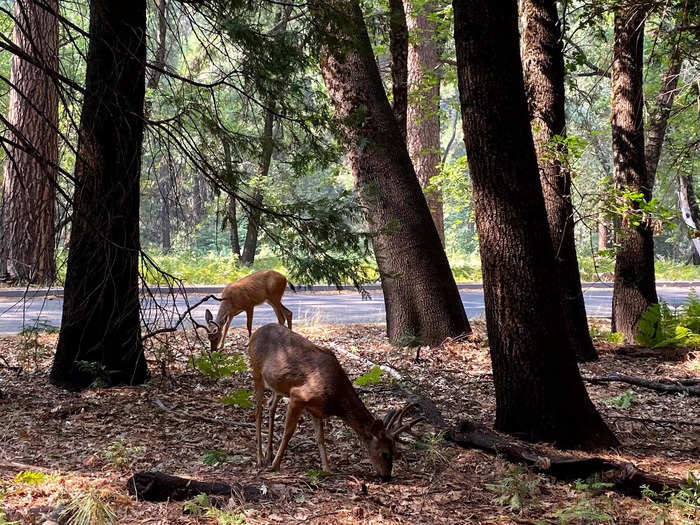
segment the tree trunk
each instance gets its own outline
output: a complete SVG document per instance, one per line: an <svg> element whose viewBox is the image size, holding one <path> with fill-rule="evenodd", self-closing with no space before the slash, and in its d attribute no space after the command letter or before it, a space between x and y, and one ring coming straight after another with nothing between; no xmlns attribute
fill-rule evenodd
<svg viewBox="0 0 700 525"><path fill-rule="evenodd" d="M119 2L92 0L90 7L90 42L88 51L85 90L79 135L78 155L76 160L73 222L69 250L62 325L50 378L54 384L71 389L80 389L96 381L109 385L142 383L149 377L141 342L139 304L139 186L143 131L146 49L146 4L144 0L126 0Z"/></svg>
<svg viewBox="0 0 700 525"><path fill-rule="evenodd" d="M10 279L25 283L51 284L56 278L55 253L55 204L58 158L58 95L55 80L44 70L16 56L11 58L11 83L15 86L10 89L8 121L14 127L8 138L19 146L7 145L4 170L2 211L3 227L0 236L0 255ZM15 8L16 21L12 40L21 50L35 59L49 71L58 72L58 20L50 11L58 11L58 1L16 0Z"/></svg>
<svg viewBox="0 0 700 525"><path fill-rule="evenodd" d="M483 271L486 317L496 394L496 428L534 440L551 441L561 447L590 449L618 443L590 401L578 371L575 354L567 335L560 301L555 262L527 108L519 47L516 0L497 2L486 0L454 0L454 9L458 83L465 141L473 187L473 197Z"/></svg>
<svg viewBox="0 0 700 525"><path fill-rule="evenodd" d="M693 250L692 260L694 265L700 264L700 212L694 190L694 185L692 176L684 175L679 175L679 187L678 189L679 203L683 220L690 231Z"/></svg>
<svg viewBox="0 0 700 525"><path fill-rule="evenodd" d="M321 53L322 74L340 124L349 162L366 216L381 279L387 315L387 330L390 341L395 344L418 339L424 344L437 345L447 338L471 331L451 270L407 151L384 90L359 5L356 0L314 1L310 3L313 20L318 28L322 46Z"/></svg>
<svg viewBox="0 0 700 525"><path fill-rule="evenodd" d="M241 253L240 242L238 232L237 209L237 204L234 197L229 197L228 210L228 217L230 228L230 239L232 252L240 259Z"/></svg>
<svg viewBox="0 0 700 525"><path fill-rule="evenodd" d="M408 57L409 35L404 8L403 0L389 0L390 18L390 51L392 59L391 73L392 77L392 87L393 109L402 137L406 139L406 128L408 85Z"/></svg>
<svg viewBox="0 0 700 525"><path fill-rule="evenodd" d="M204 216L204 204L206 200L206 191L205 184L202 177L195 174L194 177L194 182L192 195L193 201L193 220L194 218L193 226L195 226L201 222Z"/></svg>
<svg viewBox="0 0 700 525"><path fill-rule="evenodd" d="M409 154L421 187L424 193L442 244L444 247L444 221L441 189L430 184L430 179L438 175L438 166L441 160L440 133L440 58L435 6L431 0L419 4L411 0L405 0L407 26L410 36L408 50L408 102L406 124L406 140Z"/></svg>
<svg viewBox="0 0 700 525"><path fill-rule="evenodd" d="M614 36L612 78L612 113L611 117L614 169L614 184L619 191L641 192L648 203L651 198L653 182L647 177L645 166L643 119L643 86L642 82L644 22L646 14L644 9L634 2L620 4L614 15ZM625 218L620 223L614 282L612 313L612 330L622 332L629 343L634 341L638 321L649 305L658 302L655 283L653 235L652 225L645 221L636 227ZM625 204L633 214L638 208L638 203L630 202Z"/></svg>
<svg viewBox="0 0 700 525"><path fill-rule="evenodd" d="M608 249L609 245L609 231L607 221L604 215L601 213L598 218L597 225L598 238L597 241L597 247L598 251L603 251Z"/></svg>
<svg viewBox="0 0 700 525"><path fill-rule="evenodd" d="M243 251L240 260L243 264L251 265L254 261L257 247L258 237L264 194L261 185L264 185L268 175L271 164L274 142L273 138L275 117L273 110L264 110L265 114L264 128L261 138L261 156L257 179L254 182L254 193L252 197L253 205L248 208L248 222L245 241Z"/></svg>
<svg viewBox="0 0 700 525"><path fill-rule="evenodd" d="M160 206L159 217L161 250L163 254L168 254L171 250L171 225L170 202L170 190L171 184L169 167L167 159L163 159L158 172L158 180L157 180L160 197Z"/></svg>
<svg viewBox="0 0 700 525"><path fill-rule="evenodd" d="M554 0L524 0L522 4L523 22L523 62L526 88L530 111L531 124L540 171L540 176L560 287L562 310L571 345L580 361L596 360L598 356L591 339L588 326L575 245L573 211L571 199L571 176L566 159L567 151L560 139L566 136L564 75L565 71L560 30L556 4Z"/></svg>

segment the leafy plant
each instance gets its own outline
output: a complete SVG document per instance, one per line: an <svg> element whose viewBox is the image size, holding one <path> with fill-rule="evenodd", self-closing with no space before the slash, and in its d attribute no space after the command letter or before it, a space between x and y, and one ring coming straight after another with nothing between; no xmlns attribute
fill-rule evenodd
<svg viewBox="0 0 700 525"><path fill-rule="evenodd" d="M602 330L599 326L595 324L590 324L590 334L592 339L597 342L606 342L616 344L620 344L624 343L624 334L621 332L612 332L608 330Z"/></svg>
<svg viewBox="0 0 700 525"><path fill-rule="evenodd" d="M38 485L43 483L48 480L49 476L48 476L42 472L28 470L30 471L21 471L17 473L14 479L14 483L21 483L33 485Z"/></svg>
<svg viewBox="0 0 700 525"><path fill-rule="evenodd" d="M567 507L555 513L555 515L560 521L561 525L566 525L570 523L574 520L579 520L585 523L602 523L610 521L614 518L603 510L599 508L590 500L586 498L581 498L575 505Z"/></svg>
<svg viewBox="0 0 700 525"><path fill-rule="evenodd" d="M190 359L190 364L204 375L215 379L219 379L224 377L228 377L235 373L240 373L247 370L247 365L245 359L241 354L237 353L229 355L219 352L204 352L199 355Z"/></svg>
<svg viewBox="0 0 700 525"><path fill-rule="evenodd" d="M117 515L96 490L91 491L83 492L72 498L60 515L62 519L67 519L66 525L110 525L117 522Z"/></svg>
<svg viewBox="0 0 700 525"><path fill-rule="evenodd" d="M229 456L227 452L223 450L217 449L212 450L206 450L203 454L201 458L202 462L210 466L217 466L227 461Z"/></svg>
<svg viewBox="0 0 700 525"><path fill-rule="evenodd" d="M237 406L241 408L251 408L254 406L250 398L252 393L249 389L241 388L233 392L224 396L220 399L220 402L228 406Z"/></svg>
<svg viewBox="0 0 700 525"><path fill-rule="evenodd" d="M516 466L496 484L485 484L486 488L498 494L498 496L494 499L494 503L508 507L511 512L520 511L530 500L534 499L542 479L537 475L520 466Z"/></svg>
<svg viewBox="0 0 700 525"><path fill-rule="evenodd" d="M671 520L671 515L674 514L675 522L689 525L697 523L700 519L700 478L692 474L694 473L689 473L686 480L686 485L675 491L669 490L665 490L660 493L654 491L647 486L642 486L642 496L649 500L657 512L656 523L665 523Z"/></svg>
<svg viewBox="0 0 700 525"><path fill-rule="evenodd" d="M138 446L131 446L122 440L119 439L114 441L102 450L101 456L108 461L117 469L122 469L131 465L136 455L144 450L144 447Z"/></svg>
<svg viewBox="0 0 700 525"><path fill-rule="evenodd" d="M314 484L318 484L325 478L331 475L331 473L324 470L310 469L306 471L306 475L309 483Z"/></svg>
<svg viewBox="0 0 700 525"><path fill-rule="evenodd" d="M626 410L630 408L632 404L636 401L636 395L633 390L629 389L622 393L618 395L611 398L605 399L604 402L615 405L619 408Z"/></svg>
<svg viewBox="0 0 700 525"><path fill-rule="evenodd" d="M184 503L183 508L183 512L196 516L201 516L213 519L220 525L242 525L246 523L246 518L243 513L219 509L213 505L206 494L200 494Z"/></svg>
<svg viewBox="0 0 700 525"><path fill-rule="evenodd" d="M444 436L442 433L433 433L423 437L414 443L414 447L418 450L423 451L426 457L432 465L436 465L445 463L449 460L443 452Z"/></svg>
<svg viewBox="0 0 700 525"><path fill-rule="evenodd" d="M578 491L587 492L594 496L598 495L605 491L606 489L614 487L614 483L603 482L598 473L594 473L585 480L577 479L574 483L574 488Z"/></svg>
<svg viewBox="0 0 700 525"><path fill-rule="evenodd" d="M696 349L700 348L700 302L693 288L683 303L673 310L665 303L653 304L649 306L640 319L637 326L638 332L636 340L641 345L652 347L669 347L682 346Z"/></svg>
<svg viewBox="0 0 700 525"><path fill-rule="evenodd" d="M373 385L381 383L384 372L378 365L374 365L369 371L364 374L357 377L353 382L354 385L359 386L364 386Z"/></svg>

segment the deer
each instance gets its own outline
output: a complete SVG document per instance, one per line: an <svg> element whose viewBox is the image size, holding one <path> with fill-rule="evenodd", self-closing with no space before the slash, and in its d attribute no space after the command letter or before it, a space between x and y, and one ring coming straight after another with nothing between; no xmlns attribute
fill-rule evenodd
<svg viewBox="0 0 700 525"><path fill-rule="evenodd" d="M336 357L330 350L318 346L302 336L279 324L272 323L259 328L249 340L249 354L255 390L257 458L258 467L263 467L262 441L261 433L264 398L264 391L266 387L272 391L270 406L266 460L273 470L278 470L290 439L294 433L302 413L310 414L313 424L323 470L332 472L325 445L324 420L331 416L338 417L354 430L363 444L378 475L385 481L390 481L396 443L401 441L399 437L402 432L409 430L424 418L418 418L405 425L402 421L404 414L415 405L406 405L403 409L390 411L383 420L375 418L362 402ZM289 397L283 437L275 456L272 460L274 421L277 405L281 397Z"/></svg>
<svg viewBox="0 0 700 525"><path fill-rule="evenodd" d="M294 291L294 287L289 283L284 275L273 270L255 272L234 282L228 284L223 290L221 304L215 320L208 308L205 313L206 326L198 324L197 326L206 329L212 352L223 347L230 323L235 316L245 310L247 318L247 327L250 339L252 332L253 307L266 302L273 308L280 324L285 324L285 319L290 330L292 326L292 312L281 303L281 299L287 285Z"/></svg>

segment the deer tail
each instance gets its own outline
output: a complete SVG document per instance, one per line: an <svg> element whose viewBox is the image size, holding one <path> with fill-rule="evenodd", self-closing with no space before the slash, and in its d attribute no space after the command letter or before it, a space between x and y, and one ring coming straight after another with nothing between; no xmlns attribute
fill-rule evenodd
<svg viewBox="0 0 700 525"><path fill-rule="evenodd" d="M295 293L297 292L296 287L290 282L287 283L290 289Z"/></svg>

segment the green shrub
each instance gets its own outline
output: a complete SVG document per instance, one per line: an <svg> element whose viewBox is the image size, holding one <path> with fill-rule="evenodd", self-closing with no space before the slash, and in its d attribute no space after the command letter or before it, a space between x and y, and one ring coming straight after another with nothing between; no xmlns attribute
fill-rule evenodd
<svg viewBox="0 0 700 525"><path fill-rule="evenodd" d="M602 523L612 521L613 517L603 510L599 508L591 501L585 498L581 498L575 505L567 507L555 513L555 516L559 518L561 525L567 525L573 521L580 521L584 523Z"/></svg>
<svg viewBox="0 0 700 525"><path fill-rule="evenodd" d="M354 385L362 387L363 386L374 385L382 382L382 378L384 374L384 372L378 365L374 365L369 371L364 374L357 377L353 382Z"/></svg>
<svg viewBox="0 0 700 525"><path fill-rule="evenodd" d="M219 352L203 352L198 356L193 356L190 360L190 364L205 376L215 379L219 379L224 377L228 377L235 373L240 373L247 370L247 364L245 359L241 354L237 353L229 355Z"/></svg>
<svg viewBox="0 0 700 525"><path fill-rule="evenodd" d="M43 483L49 480L50 476L48 476L42 472L28 470L30 471L21 471L17 473L13 481L16 483L20 483L34 485L38 485Z"/></svg>
<svg viewBox="0 0 700 525"><path fill-rule="evenodd" d="M673 311L666 303L654 304L649 306L640 319L637 326L638 333L635 339L641 345L652 347L673 347L677 346L688 347L696 349L700 348L700 300L697 296L694 289L692 289L685 301Z"/></svg>
<svg viewBox="0 0 700 525"><path fill-rule="evenodd" d="M99 494L95 490L80 493L80 494L73 498L61 513L61 518L66 519L66 525L110 525L117 522L117 517L115 513Z"/></svg>
<svg viewBox="0 0 700 525"><path fill-rule="evenodd" d="M520 466L514 466L510 472L495 484L485 484L486 488L498 494L494 501L497 504L508 507L511 512L519 511L529 502L534 499L542 479L537 475Z"/></svg>
<svg viewBox="0 0 700 525"><path fill-rule="evenodd" d="M249 389L241 388L233 392L224 396L220 399L220 402L228 406L237 406L241 408L251 408L254 406L250 398L252 393Z"/></svg>
<svg viewBox="0 0 700 525"><path fill-rule="evenodd" d="M620 408L625 410L630 408L632 404L636 402L636 395L633 390L629 389L622 393L614 397L603 400L608 404L612 404Z"/></svg>

